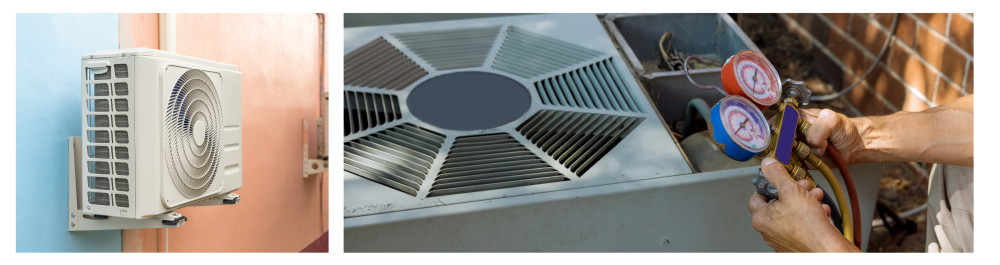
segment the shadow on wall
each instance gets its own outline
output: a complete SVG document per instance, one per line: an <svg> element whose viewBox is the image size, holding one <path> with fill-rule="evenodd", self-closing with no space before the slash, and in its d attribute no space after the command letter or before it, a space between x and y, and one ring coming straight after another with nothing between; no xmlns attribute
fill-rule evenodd
<svg viewBox="0 0 1000 265"><path fill-rule="evenodd" d="M118 14L16 14L16 157L16 252L76 252L80 251L117 252L121 250L121 230L68 232L67 192L68 188L67 145L69 137L81 135L81 108L80 67L82 54L118 48Z"/></svg>

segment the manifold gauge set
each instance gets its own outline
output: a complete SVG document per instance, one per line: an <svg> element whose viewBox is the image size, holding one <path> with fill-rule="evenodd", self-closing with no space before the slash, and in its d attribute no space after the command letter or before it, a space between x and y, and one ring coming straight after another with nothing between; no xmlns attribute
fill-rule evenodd
<svg viewBox="0 0 1000 265"><path fill-rule="evenodd" d="M715 104L708 115L708 125L713 137L727 156L739 161L746 161L766 150L771 141L771 135L767 120L761 111L777 103L782 93L782 89L777 72L765 57L758 52L750 50L742 50L725 61L722 71L722 81L724 90L728 95Z"/></svg>

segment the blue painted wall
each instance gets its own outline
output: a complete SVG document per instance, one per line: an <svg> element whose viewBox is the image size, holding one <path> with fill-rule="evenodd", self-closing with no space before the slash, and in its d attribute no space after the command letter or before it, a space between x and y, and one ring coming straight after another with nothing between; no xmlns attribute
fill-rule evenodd
<svg viewBox="0 0 1000 265"><path fill-rule="evenodd" d="M121 230L67 232L68 211L67 150L68 137L81 135L81 110L80 67L82 54L103 50L118 49L118 14L17 14L16 19L16 244L17 252L121 252Z"/></svg>

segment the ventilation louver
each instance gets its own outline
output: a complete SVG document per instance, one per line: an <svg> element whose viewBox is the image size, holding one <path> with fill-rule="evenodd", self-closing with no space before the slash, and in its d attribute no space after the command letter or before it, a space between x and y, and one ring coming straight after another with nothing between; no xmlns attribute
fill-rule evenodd
<svg viewBox="0 0 1000 265"><path fill-rule="evenodd" d="M534 144L579 176L583 175L595 162L599 160L630 132L645 118L600 114L549 110L542 110L517 127L517 130Z"/></svg>
<svg viewBox="0 0 1000 265"><path fill-rule="evenodd" d="M612 64L613 59L609 58L573 71L535 82L534 85L543 104L584 108L600 109L620 111L643 112L623 82L622 77Z"/></svg>
<svg viewBox="0 0 1000 265"><path fill-rule="evenodd" d="M602 55L602 53L567 42L535 33L516 27L510 26L502 45L492 67L524 78L532 78L566 68Z"/></svg>
<svg viewBox="0 0 1000 265"><path fill-rule="evenodd" d="M404 124L344 143L344 162L345 170L360 176L406 193L415 196L427 174L444 141L444 136L434 132L409 124Z"/></svg>
<svg viewBox="0 0 1000 265"><path fill-rule="evenodd" d="M456 139L429 193L428 197L524 186L569 180L531 152L512 137L505 133L460 137Z"/></svg>
<svg viewBox="0 0 1000 265"><path fill-rule="evenodd" d="M402 118L402 114L400 110L400 103L397 96L377 93L365 93L361 92L345 91L344 135L346 136Z"/></svg>
<svg viewBox="0 0 1000 265"><path fill-rule="evenodd" d="M350 218L368 215L580 188L648 178L686 174L691 172L665 127L659 121L648 100L600 23L590 15L572 15L562 14L483 19L464 23L460 21L354 28L345 29L345 82L344 151L345 217ZM505 97L469 92L492 86L518 96ZM408 129L434 136L420 138L407 134ZM414 68L421 71L418 77L404 79ZM401 80L408 80L399 85L388 85ZM490 80L487 75L505 82Z"/></svg>
<svg viewBox="0 0 1000 265"><path fill-rule="evenodd" d="M115 206L127 208L129 207L129 203L128 196L124 194L115 194Z"/></svg>
<svg viewBox="0 0 1000 265"><path fill-rule="evenodd" d="M110 183L107 177L88 177L88 186L90 189L109 190L110 188Z"/></svg>
<svg viewBox="0 0 1000 265"><path fill-rule="evenodd" d="M446 70L482 66L486 60L502 27L498 26L487 26L489 27L466 28L460 29L391 34L410 50L437 70Z"/></svg>
<svg viewBox="0 0 1000 265"><path fill-rule="evenodd" d="M164 134L166 167L171 179L179 192L186 197L191 198L197 197L205 193L215 179L218 166L221 162L223 137L222 112L220 98L213 82L203 71L191 69L185 72L177 81L174 86L167 104L164 128ZM198 133L205 135L202 144L196 138Z"/></svg>
<svg viewBox="0 0 1000 265"><path fill-rule="evenodd" d="M126 83L116 83L114 84L115 94L117 96L125 96L129 95L128 90L128 84Z"/></svg>
<svg viewBox="0 0 1000 265"><path fill-rule="evenodd" d="M89 196L88 202L91 204L99 205L110 206L110 197L108 193L107 193L88 192L88 198Z"/></svg>
<svg viewBox="0 0 1000 265"><path fill-rule="evenodd" d="M89 84L87 85L88 89L88 96L94 97L109 96L109 91L108 84L104 83L100 83L96 84Z"/></svg>
<svg viewBox="0 0 1000 265"><path fill-rule="evenodd" d="M129 77L127 64L115 64L114 66L115 74L115 78L127 78Z"/></svg>
<svg viewBox="0 0 1000 265"><path fill-rule="evenodd" d="M115 181L115 190L121 191L125 191L125 192L129 191L129 187L128 180L123 178L116 178Z"/></svg>
<svg viewBox="0 0 1000 265"><path fill-rule="evenodd" d="M428 74L426 71L411 60L383 38L378 38L346 55L344 59L344 84L349 86L366 87L396 90L402 90L417 80Z"/></svg>

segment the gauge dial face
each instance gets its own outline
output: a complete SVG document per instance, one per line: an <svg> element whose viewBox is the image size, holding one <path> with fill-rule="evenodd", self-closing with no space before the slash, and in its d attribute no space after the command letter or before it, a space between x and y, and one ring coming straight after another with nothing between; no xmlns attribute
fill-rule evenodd
<svg viewBox="0 0 1000 265"><path fill-rule="evenodd" d="M762 114L757 107L742 97L735 96L724 98L720 110L722 113L722 121L727 132L731 138L745 149L750 151L757 152L763 151L769 142L770 136L766 122Z"/></svg>
<svg viewBox="0 0 1000 265"><path fill-rule="evenodd" d="M769 62L761 54L751 51L743 51L736 55L734 69L738 82L747 95L762 105L769 105L774 104L778 100L780 92L780 86L776 72Z"/></svg>

